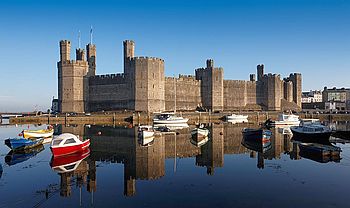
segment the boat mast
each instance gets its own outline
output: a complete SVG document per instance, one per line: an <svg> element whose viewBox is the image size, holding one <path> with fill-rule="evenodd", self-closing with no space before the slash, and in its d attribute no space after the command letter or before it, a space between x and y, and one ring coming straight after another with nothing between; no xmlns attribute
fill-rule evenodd
<svg viewBox="0 0 350 208"><path fill-rule="evenodd" d="M81 33L79 29L78 34L78 47L80 50L81 46Z"/></svg>
<svg viewBox="0 0 350 208"><path fill-rule="evenodd" d="M176 78L174 74L174 113L176 113Z"/></svg>

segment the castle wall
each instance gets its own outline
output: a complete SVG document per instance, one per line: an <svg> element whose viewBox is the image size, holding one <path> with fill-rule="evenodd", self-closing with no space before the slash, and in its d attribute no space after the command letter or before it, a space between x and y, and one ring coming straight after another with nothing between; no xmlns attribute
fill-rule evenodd
<svg viewBox="0 0 350 208"><path fill-rule="evenodd" d="M176 110L195 110L197 106L201 104L201 91L200 87L201 81L196 79L192 76L188 76L180 75L180 77L175 79L175 82L173 77L165 77L165 109L168 111L174 111L175 103L175 90L176 92Z"/></svg>
<svg viewBox="0 0 350 208"><path fill-rule="evenodd" d="M240 80L224 80L224 108L225 110L229 110L241 107L243 107L247 104L246 97L246 81Z"/></svg>
<svg viewBox="0 0 350 208"><path fill-rule="evenodd" d="M115 110L128 109L129 105L130 95L130 84L128 84L124 74L113 74L109 75L104 75L94 76L89 78L89 110L92 111L111 110Z"/></svg>

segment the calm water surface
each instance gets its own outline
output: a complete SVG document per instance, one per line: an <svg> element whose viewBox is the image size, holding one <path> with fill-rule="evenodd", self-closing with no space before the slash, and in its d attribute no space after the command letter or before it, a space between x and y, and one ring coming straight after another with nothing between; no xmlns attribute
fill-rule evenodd
<svg viewBox="0 0 350 208"><path fill-rule="evenodd" d="M8 147L4 145L4 140L9 137L15 137L23 128L42 129L47 126L24 125L20 126L0 126L0 162L3 170L0 180L0 207L151 207L350 207L349 193L350 185L350 144L337 143L332 145L342 148L340 154L325 156L316 153L300 150L298 144L291 141L291 137L286 130L274 129L271 143L264 145L242 141L241 127L230 124L210 124L209 129L212 135L210 140L201 145L191 141L190 128L179 130L177 135L172 134L156 137L146 145L141 145L150 141L138 141L136 128L83 125L63 126L59 125L55 127L55 134L69 132L91 138L90 155L86 157L66 158L66 161L54 161L67 169L51 169L51 155L49 144L21 154L11 153ZM349 128L349 124L331 124L339 128Z"/></svg>

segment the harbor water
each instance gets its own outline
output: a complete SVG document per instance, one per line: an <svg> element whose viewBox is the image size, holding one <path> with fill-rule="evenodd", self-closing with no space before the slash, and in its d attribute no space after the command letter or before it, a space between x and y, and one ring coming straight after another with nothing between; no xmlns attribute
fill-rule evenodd
<svg viewBox="0 0 350 208"><path fill-rule="evenodd" d="M210 133L209 139L199 144L191 140L191 131L194 126L159 135L146 142L139 139L137 127L127 126L65 125L54 125L55 134L72 133L91 139L90 153L85 157L71 158L61 161L53 161L49 143L24 152L12 152L4 143L4 139L16 137L24 129L44 129L47 125L4 125L0 126L0 170L0 207L146 207L344 207L350 207L350 202L347 198L350 185L349 175L350 171L350 142L331 137L332 147L339 147L341 151L328 153L302 149L299 142L294 142L288 129L273 128L271 141L263 144L245 141L242 135L243 125L222 123L220 124L205 124ZM350 124L345 122L327 124L333 128L349 130Z"/></svg>

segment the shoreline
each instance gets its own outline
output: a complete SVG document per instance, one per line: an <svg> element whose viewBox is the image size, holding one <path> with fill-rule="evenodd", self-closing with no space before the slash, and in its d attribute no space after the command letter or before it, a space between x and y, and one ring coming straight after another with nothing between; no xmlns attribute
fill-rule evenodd
<svg viewBox="0 0 350 208"><path fill-rule="evenodd" d="M9 118L9 124L31 124L35 123L58 124L103 124L124 125L133 124L131 125L146 124L153 124L152 119L154 114L150 113L142 113L122 112L124 113L116 112L118 113L100 114L93 115L87 116L86 115L80 116L52 116L48 115L42 116L28 116L13 118ZM176 114L189 119L188 124L205 123L215 123L225 121L223 118L231 113L222 113L200 112L179 112ZM350 114L308 114L303 113L297 114L301 119L310 118L316 118L322 121L350 121ZM242 115L248 115L248 119L249 123L259 124L265 122L268 118L275 120L280 112L243 112Z"/></svg>

